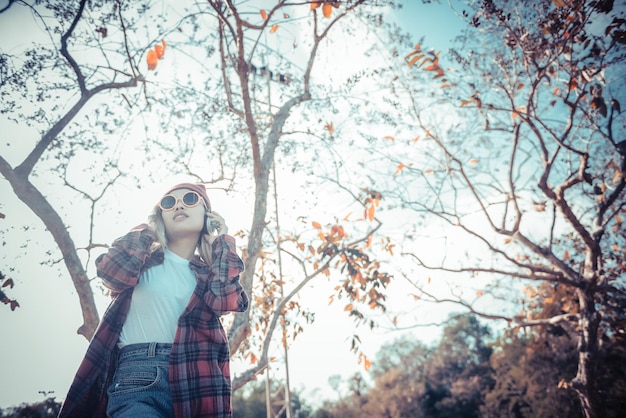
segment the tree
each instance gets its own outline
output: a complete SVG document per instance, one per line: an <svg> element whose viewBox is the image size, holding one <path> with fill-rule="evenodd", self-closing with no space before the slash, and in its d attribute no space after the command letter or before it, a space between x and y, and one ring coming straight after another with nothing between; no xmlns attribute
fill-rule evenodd
<svg viewBox="0 0 626 418"><path fill-rule="evenodd" d="M34 134L19 146L28 150L25 157L11 151L12 139L0 155L0 171L20 200L35 214L54 238L60 252L50 250L53 265L57 256L64 262L79 297L84 322L78 332L90 340L98 323L89 270L90 261L109 244L100 240L104 228L99 227L125 188L138 188L148 176L157 181L180 171L214 188L249 191L248 179L254 179L251 228L238 234L244 239L246 271L242 279L247 291L254 295L255 309L234 318L229 331L232 353L239 351L250 360L251 368L233 381L236 389L267 367L273 334L282 324L284 345L302 329L301 316L306 322L312 317L292 299L315 277L329 277L337 270L337 297L349 300L347 313L363 320L358 306L384 310L384 290L390 279L371 255L370 238L381 223L375 218L379 198L366 190L359 194L346 193L352 204L367 214L351 228L352 220L336 218L330 222L303 222L287 234L278 227L277 211L273 219L268 219L268 203L277 161L289 161L294 172L300 163L291 153L295 148L313 149L306 137L320 134L312 128L298 128L328 101L333 87L325 88L326 77L314 77L321 50L337 43L329 38L345 19L345 36L351 36L350 25L369 27L388 2L370 5L363 0L333 4L276 2L268 11L244 2L210 1L203 5L191 4L169 14L145 4L82 1L77 4L52 0L33 5L14 1L1 11L4 17L27 9L44 29L44 41L35 38L33 45L0 55L2 111L11 127L26 123ZM300 270L288 286L280 270L280 254L287 255ZM300 61L292 61L284 50L296 40ZM72 219L72 212L80 207L90 214L79 220ZM318 130L332 135L332 126L316 123ZM212 155L199 154L196 149L209 149ZM272 42L284 31L280 46ZM268 235L273 221L277 233ZM60 202L72 202L71 209ZM20 219L6 219L13 224Z"/></svg>
<svg viewBox="0 0 626 418"><path fill-rule="evenodd" d="M430 224L406 234L402 253L423 271L430 271L428 279L415 279L415 273L406 271L405 276L415 287L419 300L455 303L484 318L504 320L513 327L553 326L572 327L577 343L576 375L560 385L576 392L584 417L602 416L602 397L598 390L601 341L619 330L612 301L624 298L625 239L622 218L626 203L626 151L624 137L623 90L624 31L626 20L612 1L539 2L531 5L493 1L468 2L467 9L459 13L471 25L459 48L445 55L426 51L418 44L405 60L420 74L438 79L438 91L427 97L402 78L396 83L408 105L406 117L420 133L413 143L403 144L392 163L398 166L393 181L412 186L401 188L381 183L373 186ZM568 290L569 299L561 311L539 315L529 307L538 299L550 297L538 290L543 283ZM436 272L450 281L457 277L451 296L442 294L429 283ZM416 240L426 240L440 251L417 251ZM435 234L444 235L440 240L433 239Z"/></svg>
<svg viewBox="0 0 626 418"><path fill-rule="evenodd" d="M372 371L373 385L358 391L353 391L347 398L325 407L335 416L387 417L391 418L414 417L474 417L481 416L480 409L486 395L493 385L491 368L488 361L492 351L489 345L489 330L484 326L480 325L475 317L466 315L451 318L450 322L444 329L438 344L432 347L426 347L421 343L406 337L385 344L377 354Z"/></svg>

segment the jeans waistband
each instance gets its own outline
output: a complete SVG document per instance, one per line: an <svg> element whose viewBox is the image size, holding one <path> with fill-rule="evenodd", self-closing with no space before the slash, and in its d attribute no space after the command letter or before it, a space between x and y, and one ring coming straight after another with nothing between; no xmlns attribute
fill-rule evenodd
<svg viewBox="0 0 626 418"><path fill-rule="evenodd" d="M120 349L118 357L119 361L132 357L135 358L142 358L149 359L157 357L163 358L164 356L168 358L172 348L172 344L151 342L152 343L146 343L130 344L125 346Z"/></svg>

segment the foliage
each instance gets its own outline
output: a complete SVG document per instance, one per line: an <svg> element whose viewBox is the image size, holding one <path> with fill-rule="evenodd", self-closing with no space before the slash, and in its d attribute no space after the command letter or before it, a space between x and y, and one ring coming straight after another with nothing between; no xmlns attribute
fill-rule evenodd
<svg viewBox="0 0 626 418"><path fill-rule="evenodd" d="M576 373L556 384L575 390L585 417L602 416L598 369L602 367L601 343L608 329L620 328L621 317L612 299L623 299L626 245L622 218L626 210L626 148L623 140L626 124L620 103L624 103L624 9L611 2L536 2L532 4L494 1L468 2L459 14L470 25L457 47L446 54L424 52L422 44L406 50L405 61L415 74L395 81L397 100L407 104L401 120L402 139L412 126L414 140L396 140L400 135L390 132L386 150L389 175L372 186L412 214L416 227L405 234L400 251L415 267L405 269L404 275L415 289L415 300L456 304L484 318L502 320L514 328L544 326L571 328L579 355L569 359L577 363ZM542 299L549 297L543 285L559 286L560 310L536 310ZM423 79L434 80L435 88L425 89ZM450 286L433 286L444 279ZM431 243L427 249L420 241Z"/></svg>
<svg viewBox="0 0 626 418"><path fill-rule="evenodd" d="M56 401L54 397L50 397L41 402L36 402L32 404L23 404L17 407L9 408L5 410L0 409L0 417L5 418L53 418L57 416L61 406L60 402Z"/></svg>
<svg viewBox="0 0 626 418"><path fill-rule="evenodd" d="M333 417L468 417L577 417L583 415L575 392L558 383L576 374L577 343L569 333L552 326L543 326L524 331L506 331L496 339L492 339L490 330L478 322L476 316L465 315L451 317L437 344L427 347L413 337L403 337L384 345L377 354L371 372L373 383L365 388L361 385L353 386L341 400L334 402L328 402L320 409ZM603 367L599 374L605 376L598 386L604 398L602 416L617 417L622 415L626 390L625 355L622 337L605 341L600 354ZM540 309L547 310L554 309L554 304L544 304ZM348 383L356 381L353 377Z"/></svg>

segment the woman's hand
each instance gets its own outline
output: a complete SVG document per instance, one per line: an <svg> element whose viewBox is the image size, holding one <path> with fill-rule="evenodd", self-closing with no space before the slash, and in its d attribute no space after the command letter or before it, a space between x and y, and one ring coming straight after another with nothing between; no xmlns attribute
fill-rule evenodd
<svg viewBox="0 0 626 418"><path fill-rule="evenodd" d="M207 214L207 231L214 231L204 235L204 239L211 245L219 235L226 235L228 232L228 228L223 217L214 211Z"/></svg>

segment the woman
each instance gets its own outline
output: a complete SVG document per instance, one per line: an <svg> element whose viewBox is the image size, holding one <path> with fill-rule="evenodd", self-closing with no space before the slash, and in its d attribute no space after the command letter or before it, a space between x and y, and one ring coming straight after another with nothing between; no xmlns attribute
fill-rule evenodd
<svg viewBox="0 0 626 418"><path fill-rule="evenodd" d="M96 259L97 272L113 298L90 344L61 410L59 417L197 417L232 417L228 341L219 316L229 312L244 312L248 306L248 298L237 279L244 266L236 252L235 239L227 234L228 228L220 215L212 211L205 187L201 184L183 183L169 189L154 209L147 224L142 224L114 242L109 251Z"/></svg>

